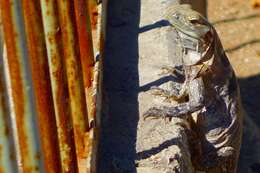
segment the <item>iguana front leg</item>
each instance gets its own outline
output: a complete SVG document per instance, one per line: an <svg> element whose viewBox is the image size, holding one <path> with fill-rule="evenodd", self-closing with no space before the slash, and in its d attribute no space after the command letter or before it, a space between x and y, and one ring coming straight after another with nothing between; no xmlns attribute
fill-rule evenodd
<svg viewBox="0 0 260 173"><path fill-rule="evenodd" d="M201 109L205 106L205 100L204 95L205 97L204 91L204 87L203 83L202 78L196 78L198 79L194 79L191 81L187 82L189 101L185 103L181 103L175 106L169 107L171 106L163 106L153 107L151 108L143 114L143 116L145 120L150 117L155 118L175 117L185 117L185 115L190 114Z"/></svg>
<svg viewBox="0 0 260 173"><path fill-rule="evenodd" d="M174 87L169 90L163 89L159 87L151 87L152 93L153 95L157 95L162 96L167 98L172 99L176 101L180 101L181 100L188 95L187 90L187 82L185 81L180 90L179 92L175 87L174 89Z"/></svg>

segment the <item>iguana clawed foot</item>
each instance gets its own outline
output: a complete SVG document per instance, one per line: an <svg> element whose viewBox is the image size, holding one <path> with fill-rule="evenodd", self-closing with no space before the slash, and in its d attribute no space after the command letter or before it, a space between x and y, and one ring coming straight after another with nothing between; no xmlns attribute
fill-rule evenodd
<svg viewBox="0 0 260 173"><path fill-rule="evenodd" d="M170 90L163 89L159 87L155 86L154 86L150 88L152 92L152 95L165 97L168 98L172 98L175 100L181 99L177 96L179 95L178 91L174 89L175 90L168 91Z"/></svg>

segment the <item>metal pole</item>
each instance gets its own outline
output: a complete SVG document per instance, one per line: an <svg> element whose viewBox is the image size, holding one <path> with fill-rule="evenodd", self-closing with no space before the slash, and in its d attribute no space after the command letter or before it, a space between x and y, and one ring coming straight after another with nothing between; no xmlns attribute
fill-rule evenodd
<svg viewBox="0 0 260 173"><path fill-rule="evenodd" d="M27 173L38 172L44 172L42 157L39 140L37 120L36 121L37 114L35 106L35 98L33 89L33 85L31 77L31 72L29 64L27 44L26 39L24 27L24 23L23 16L21 8L21 2L18 0L1 0L0 2L1 8L5 42L7 47L8 65L9 65L11 81L12 94L14 105L14 109L16 121L16 126L18 130L19 148L21 156L21 167L22 171Z"/></svg>
<svg viewBox="0 0 260 173"><path fill-rule="evenodd" d="M58 5L59 19L61 27L61 31L63 47L63 55L65 63L68 83L69 95L70 100L71 114L73 125L74 138L78 164L81 168L81 163L86 162L88 152L87 149L88 146L85 146L85 136L88 129L88 119L86 103L84 89L83 78L80 63L80 54L79 50L77 37L76 32L76 26L74 14L74 7L73 2L69 1L57 1Z"/></svg>
<svg viewBox="0 0 260 173"><path fill-rule="evenodd" d="M56 124L55 115L52 96L51 90L50 79L46 47L42 21L41 12L40 2L37 0L33 0L27 1L23 0L22 7L24 15L26 32L29 54L30 61L32 69L32 74L33 82L35 90L36 102L36 106L38 114L38 118L40 131L41 144L43 151L44 164L45 166L45 171L49 173L55 173L60 172L61 168L59 150L57 131Z"/></svg>
<svg viewBox="0 0 260 173"><path fill-rule="evenodd" d="M12 130L11 113L10 106L8 103L7 86L7 82L5 77L4 62L4 46L2 30L1 18L0 21L0 149L1 147L0 156L0 172L9 173L14 173L18 172L17 162L16 157L13 136Z"/></svg>
<svg viewBox="0 0 260 173"><path fill-rule="evenodd" d="M75 149L73 138L73 126L71 121L71 117L70 100L68 93L67 83L66 79L65 68L63 62L62 45L61 31L61 27L59 23L58 14L58 10L57 5L55 0L41 0L41 6L43 23L45 36L50 74L54 105L58 134L60 152L61 164L63 173L72 173L77 172L77 165Z"/></svg>

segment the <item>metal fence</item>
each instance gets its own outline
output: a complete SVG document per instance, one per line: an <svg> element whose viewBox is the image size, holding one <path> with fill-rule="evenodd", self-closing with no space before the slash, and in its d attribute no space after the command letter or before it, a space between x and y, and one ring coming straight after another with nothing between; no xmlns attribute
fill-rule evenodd
<svg viewBox="0 0 260 173"><path fill-rule="evenodd" d="M101 107L101 77L99 73L102 67L99 62L95 60L94 55L98 54L102 57L104 37L104 25L106 1L100 7L95 0L0 0L1 13L0 36L0 173L14 173L18 172L29 173L35 172L60 173L95 172L99 125L99 114Z"/></svg>

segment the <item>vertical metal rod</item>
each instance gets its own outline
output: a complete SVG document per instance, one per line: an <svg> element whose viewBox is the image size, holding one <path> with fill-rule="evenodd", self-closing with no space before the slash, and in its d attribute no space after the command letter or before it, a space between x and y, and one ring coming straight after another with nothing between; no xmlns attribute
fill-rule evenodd
<svg viewBox="0 0 260 173"><path fill-rule="evenodd" d="M76 18L77 32L79 44L80 55L81 65L83 76L84 85L86 97L88 112L88 123L90 124L92 120L93 122L94 116L93 118L95 110L94 112L93 94L92 89L93 73L92 75L94 64L94 58L93 47L91 30L90 19L88 4L88 1L84 0L74 0L75 14Z"/></svg>
<svg viewBox="0 0 260 173"><path fill-rule="evenodd" d="M100 15L100 8L98 8L98 2L95 0L88 0L87 3L88 8L88 12L90 19L90 27L92 35L93 45L94 55L96 55L100 53L99 47L100 41L100 32L99 28L101 26L97 24L99 24Z"/></svg>
<svg viewBox="0 0 260 173"><path fill-rule="evenodd" d="M76 157L75 148L73 140L73 127L70 115L71 111L69 105L69 100L65 69L63 65L63 56L61 48L62 48L61 29L59 23L58 14L58 10L57 5L55 0L41 0L41 5L42 15L47 51L51 82L54 104L55 114L57 125L60 152L61 164L63 173L72 173L77 172L77 164Z"/></svg>
<svg viewBox="0 0 260 173"><path fill-rule="evenodd" d="M46 48L45 44L45 40L42 21L41 12L40 2L37 0L32 0L28 1L24 0L22 2L22 7L24 15L25 23L25 27L27 35L27 41L28 45L30 62L31 62L33 82L35 90L36 102L40 131L41 145L43 150L43 154L45 169L46 172L51 173L55 173L60 172L61 168L60 161L59 149L58 140L55 117L50 81Z"/></svg>
<svg viewBox="0 0 260 173"><path fill-rule="evenodd" d="M14 173L18 172L14 142L12 130L11 118L10 105L8 105L7 85L6 82L3 57L4 49L4 45L2 32L1 19L0 20L0 172L5 173Z"/></svg>
<svg viewBox="0 0 260 173"><path fill-rule="evenodd" d="M96 46L98 47L95 49L99 51L99 60L95 63L93 79L93 94L95 98L95 106L94 104L93 108L95 111L95 128L93 128L90 132L90 136L89 140L91 141L91 147L92 145L90 159L91 157L90 163L91 167L90 170L92 173L96 173L98 169L97 167L98 165L98 149L100 133L101 114L102 102L102 87L103 75L102 77L103 68L104 44L105 38L106 18L107 4L107 0L103 0L102 3L102 7L98 9L98 14L101 14L98 16L97 23L97 34L96 40L97 38Z"/></svg>
<svg viewBox="0 0 260 173"><path fill-rule="evenodd" d="M94 30L98 29L97 28L98 20L97 21L98 15L98 2L95 0L88 0L87 3L89 16L90 16L91 25L91 29Z"/></svg>
<svg viewBox="0 0 260 173"><path fill-rule="evenodd" d="M22 171L27 173L38 172L44 172L44 168L42 163L41 152L39 142L38 127L36 123L36 118L37 116L35 108L35 101L33 87L30 70L27 45L25 36L23 15L22 14L20 0L0 0L1 7L2 19L3 23L4 33L5 42L7 47L8 63L10 71L11 81L12 93L14 104L16 123L18 130L19 147L21 155L21 167Z"/></svg>
<svg viewBox="0 0 260 173"><path fill-rule="evenodd" d="M78 163L79 167L82 167L81 163L86 163L87 156L88 152L87 149L89 149L85 145L85 136L88 129L87 109L86 104L84 89L83 79L82 72L80 64L80 56L76 31L76 26L74 12L74 6L73 2L69 1L58 1L59 15L60 20L62 37L64 58L66 67L67 76L70 100L71 113L73 125L75 145L77 156Z"/></svg>
<svg viewBox="0 0 260 173"><path fill-rule="evenodd" d="M74 2L76 18L77 31L79 43L81 61L83 74L84 80L84 84L85 88L89 88L91 85L91 70L93 70L94 62L93 45L92 41L91 32L90 17L88 13L87 2L86 0L74 0Z"/></svg>

